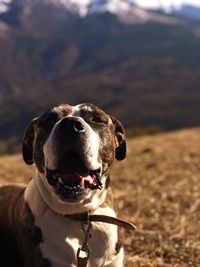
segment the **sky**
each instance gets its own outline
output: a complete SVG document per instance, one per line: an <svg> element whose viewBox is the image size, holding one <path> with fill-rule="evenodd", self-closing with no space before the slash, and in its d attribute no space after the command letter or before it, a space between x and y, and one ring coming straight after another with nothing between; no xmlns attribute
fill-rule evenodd
<svg viewBox="0 0 200 267"><path fill-rule="evenodd" d="M130 0L141 6L147 8L155 8L159 6L162 6L166 11L170 11L173 6L177 8L181 6L181 5L185 3L200 7L200 0ZM89 0L71 0L71 2L76 2L80 4L85 5L89 3L91 1ZM13 1L11 0L0 0L0 3L6 3ZM64 2L67 0L59 0Z"/></svg>
<svg viewBox="0 0 200 267"><path fill-rule="evenodd" d="M167 10L170 10L172 6L176 7L176 8L181 6L183 4L189 4L200 7L200 0L135 0L134 2L138 4L143 7L151 8L155 8L160 5Z"/></svg>
<svg viewBox="0 0 200 267"><path fill-rule="evenodd" d="M159 2L165 6L176 5L178 6L182 4L183 3L189 3L195 5L200 6L200 0L133 0L131 1L136 2L140 4L140 5L154 7L158 5ZM74 2L80 2L87 3L91 0L74 0ZM12 0L0 0L0 2L9 2Z"/></svg>

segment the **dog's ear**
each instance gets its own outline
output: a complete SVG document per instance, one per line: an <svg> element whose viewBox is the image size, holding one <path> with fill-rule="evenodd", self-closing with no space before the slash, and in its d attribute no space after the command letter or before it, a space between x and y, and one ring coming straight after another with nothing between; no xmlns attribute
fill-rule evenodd
<svg viewBox="0 0 200 267"><path fill-rule="evenodd" d="M125 159L126 155L126 147L125 132L124 128L121 122L115 118L116 117L111 116L112 121L115 128L115 133L117 140L117 147L115 153L115 157L117 160L121 160Z"/></svg>
<svg viewBox="0 0 200 267"><path fill-rule="evenodd" d="M26 130L24 137L22 149L23 158L26 164L30 165L33 164L33 145L35 134L35 126L38 119L39 118L34 118Z"/></svg>

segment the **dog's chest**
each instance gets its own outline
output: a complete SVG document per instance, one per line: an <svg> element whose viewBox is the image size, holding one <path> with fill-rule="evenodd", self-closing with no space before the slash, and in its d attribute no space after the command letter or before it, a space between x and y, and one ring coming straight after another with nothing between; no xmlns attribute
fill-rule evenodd
<svg viewBox="0 0 200 267"><path fill-rule="evenodd" d="M42 253L45 258L49 259L52 264L52 267L75 267L77 262L76 256L78 248L82 245L85 236L80 223L73 221L61 216L54 213L48 208L42 216L37 218L36 223L40 228L42 232L43 237L43 241L40 246ZM97 267L103 266L112 261L115 253L115 248L117 241L117 228L115 225L111 225L103 223L93 223L92 230L92 235L90 239L89 244L91 251L88 267L96 266ZM113 216L115 216L114 211L109 208L99 208L97 212Z"/></svg>

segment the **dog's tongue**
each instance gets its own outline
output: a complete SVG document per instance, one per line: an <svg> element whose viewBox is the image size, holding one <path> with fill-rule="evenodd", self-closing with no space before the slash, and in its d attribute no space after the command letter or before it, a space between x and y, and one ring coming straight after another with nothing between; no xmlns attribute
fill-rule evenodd
<svg viewBox="0 0 200 267"><path fill-rule="evenodd" d="M77 173L75 174L64 175L63 174L62 179L66 184L75 186L81 184L82 184L86 181L88 183L92 184L94 180L93 179L90 175L84 176L81 175Z"/></svg>
<svg viewBox="0 0 200 267"><path fill-rule="evenodd" d="M90 182L88 183L93 183L94 179L89 175L85 177L81 177L85 180L84 181Z"/></svg>

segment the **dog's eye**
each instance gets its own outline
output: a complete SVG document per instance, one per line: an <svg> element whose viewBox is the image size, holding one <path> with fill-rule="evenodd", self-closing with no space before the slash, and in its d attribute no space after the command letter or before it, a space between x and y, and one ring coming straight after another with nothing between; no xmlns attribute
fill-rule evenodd
<svg viewBox="0 0 200 267"><path fill-rule="evenodd" d="M97 124L101 124L105 123L105 120L102 118L98 116L93 116L92 118L92 122L99 123Z"/></svg>

